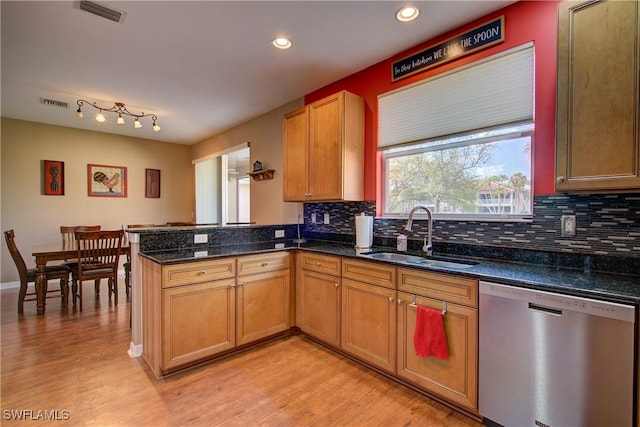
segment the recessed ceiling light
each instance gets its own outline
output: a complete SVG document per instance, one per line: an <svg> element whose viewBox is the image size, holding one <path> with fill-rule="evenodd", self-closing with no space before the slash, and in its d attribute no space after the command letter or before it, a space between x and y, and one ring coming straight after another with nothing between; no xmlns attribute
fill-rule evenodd
<svg viewBox="0 0 640 427"><path fill-rule="evenodd" d="M406 6L399 9L396 13L396 19L401 22L408 22L413 20L417 18L420 13L420 9L416 6Z"/></svg>
<svg viewBox="0 0 640 427"><path fill-rule="evenodd" d="M291 41L287 38L281 37L277 37L279 38L275 38L272 42L273 46L280 49L287 49L291 47L292 45Z"/></svg>

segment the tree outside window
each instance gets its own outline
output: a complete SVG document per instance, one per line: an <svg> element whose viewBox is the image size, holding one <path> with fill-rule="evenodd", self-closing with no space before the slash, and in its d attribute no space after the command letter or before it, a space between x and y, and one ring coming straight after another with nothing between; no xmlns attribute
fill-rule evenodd
<svg viewBox="0 0 640 427"><path fill-rule="evenodd" d="M422 205L429 207L434 214L466 216L531 216L531 137L532 123L515 127L511 126L483 132L478 132L462 137L454 137L419 143L383 151L385 173L384 192L385 214L406 214L413 206Z"/></svg>

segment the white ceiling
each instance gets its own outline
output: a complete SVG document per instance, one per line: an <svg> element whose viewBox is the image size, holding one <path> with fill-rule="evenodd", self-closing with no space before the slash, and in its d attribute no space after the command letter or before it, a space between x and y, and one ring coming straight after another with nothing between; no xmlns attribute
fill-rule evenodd
<svg viewBox="0 0 640 427"><path fill-rule="evenodd" d="M103 5L125 12L124 18L117 23L80 10L78 1L7 1L1 0L1 115L5 117L185 144L193 144L303 96L313 91L514 2L510 1L414 1L422 10L417 21L402 25L393 18L396 10L407 2L399 1L99 1ZM154 134L149 119L142 120L144 128L134 129L131 120L125 125L116 125L114 114L107 115L107 122L99 124L93 118L97 111L85 106L83 120L75 117L78 98L109 107L121 101L132 113L155 113L162 130ZM280 34L292 38L293 47L285 51L275 49L269 42ZM43 105L40 98L68 102L68 109Z"/></svg>

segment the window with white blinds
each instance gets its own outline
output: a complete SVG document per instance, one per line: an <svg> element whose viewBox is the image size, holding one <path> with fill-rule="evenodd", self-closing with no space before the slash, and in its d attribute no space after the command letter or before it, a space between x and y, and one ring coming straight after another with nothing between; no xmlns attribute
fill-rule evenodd
<svg viewBox="0 0 640 427"><path fill-rule="evenodd" d="M427 206L435 218L512 221L527 220L532 217L532 162L534 86L534 61L533 44L527 44L447 74L379 96L379 149L382 154L382 207L384 216L403 217L415 206Z"/></svg>
<svg viewBox="0 0 640 427"><path fill-rule="evenodd" d="M485 59L470 65L407 87L378 96L378 149L410 143L447 135L455 134L517 122L531 121L533 117L534 48L532 42Z"/></svg>

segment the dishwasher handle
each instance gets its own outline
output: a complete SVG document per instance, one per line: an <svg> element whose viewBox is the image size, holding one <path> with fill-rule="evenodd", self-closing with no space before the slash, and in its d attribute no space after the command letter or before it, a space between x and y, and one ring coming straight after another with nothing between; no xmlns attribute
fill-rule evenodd
<svg viewBox="0 0 640 427"><path fill-rule="evenodd" d="M529 302L528 305L529 310L532 311L542 312L542 313L556 316L561 317L563 312L562 311L562 310L552 308L539 305Z"/></svg>

